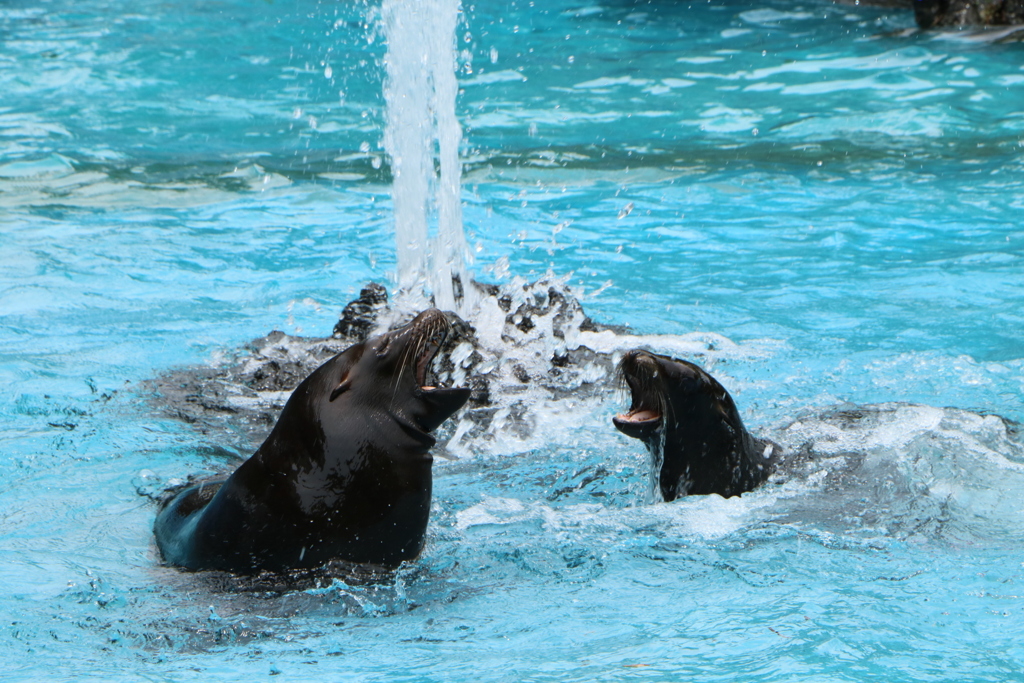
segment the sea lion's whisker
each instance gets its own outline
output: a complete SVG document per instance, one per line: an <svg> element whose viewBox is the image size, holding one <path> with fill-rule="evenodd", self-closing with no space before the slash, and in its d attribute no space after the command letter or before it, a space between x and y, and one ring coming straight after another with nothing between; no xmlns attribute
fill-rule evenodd
<svg viewBox="0 0 1024 683"><path fill-rule="evenodd" d="M395 404L396 398L410 357L416 357L410 353L414 347L406 346L400 359L398 372L393 384L393 389L391 401L392 406ZM417 338L416 343L418 344L419 340Z"/></svg>

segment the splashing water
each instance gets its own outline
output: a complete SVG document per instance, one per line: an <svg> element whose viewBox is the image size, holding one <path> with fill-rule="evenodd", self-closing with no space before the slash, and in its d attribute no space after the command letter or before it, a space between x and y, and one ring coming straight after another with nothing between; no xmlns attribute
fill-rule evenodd
<svg viewBox="0 0 1024 683"><path fill-rule="evenodd" d="M384 141L392 166L399 297L413 307L420 306L431 292L439 308L463 312L469 308L466 271L467 252L460 205L461 175L459 148L462 134L454 109L458 87L455 71L455 30L459 14L459 0L431 0L425 3L407 0L386 0L381 7L387 40L385 98L387 109ZM430 188L438 227L434 239L429 240ZM435 172L434 143L440 173Z"/></svg>

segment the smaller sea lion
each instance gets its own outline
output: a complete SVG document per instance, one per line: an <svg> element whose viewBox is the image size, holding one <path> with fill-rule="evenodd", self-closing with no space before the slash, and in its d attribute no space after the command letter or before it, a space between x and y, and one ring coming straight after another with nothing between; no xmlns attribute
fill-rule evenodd
<svg viewBox="0 0 1024 683"><path fill-rule="evenodd" d="M632 350L625 355L619 365L620 375L631 391L631 405L628 412L613 417L614 426L628 436L639 439L645 443L659 472L659 487L665 502L681 496L717 493L724 497L737 496L753 489L765 481L775 468L781 449L774 443L751 436L744 427L738 411L730 395L711 375L692 363L640 350Z"/></svg>

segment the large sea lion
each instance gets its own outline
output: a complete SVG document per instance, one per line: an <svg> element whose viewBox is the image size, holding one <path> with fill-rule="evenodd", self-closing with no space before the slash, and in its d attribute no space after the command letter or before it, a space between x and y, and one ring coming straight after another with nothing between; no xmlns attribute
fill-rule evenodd
<svg viewBox="0 0 1024 683"><path fill-rule="evenodd" d="M619 365L620 373L631 392L630 410L613 418L614 425L624 434L643 441L652 455L661 493L666 502L681 496L717 493L724 497L737 496L760 485L774 470L780 451L779 447L768 441L753 437L746 430L731 396L711 375L692 363L640 350L632 350L625 355Z"/></svg>
<svg viewBox="0 0 1024 683"><path fill-rule="evenodd" d="M166 563L191 570L218 569L240 574L314 568L332 560L392 567L416 557L423 547L431 499L433 430L468 401L470 389L431 386L428 368L451 328L443 313L432 309L422 313L404 327L355 344L320 366L294 390L272 431L261 447L226 480L199 484L177 494L157 513L155 536Z"/></svg>

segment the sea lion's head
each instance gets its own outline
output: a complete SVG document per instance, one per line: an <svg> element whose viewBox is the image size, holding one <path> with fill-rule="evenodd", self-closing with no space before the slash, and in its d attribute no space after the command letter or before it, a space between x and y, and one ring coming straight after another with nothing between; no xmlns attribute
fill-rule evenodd
<svg viewBox="0 0 1024 683"><path fill-rule="evenodd" d="M725 436L738 433L743 427L732 398L720 383L698 366L689 362L637 349L627 352L619 364L619 374L631 393L630 409L613 417L613 424L627 436L646 440L665 430L690 432L694 438L703 438L710 433Z"/></svg>
<svg viewBox="0 0 1024 683"><path fill-rule="evenodd" d="M317 408L321 423L330 423L333 417L352 421L354 415L361 414L365 420L374 421L385 415L389 416L409 434L432 445L433 439L428 435L467 402L471 389L441 386L431 370L432 362L453 329L445 314L435 309L427 309L405 326L370 338L349 348L317 370L315 379L311 376L311 392L319 397Z"/></svg>
<svg viewBox="0 0 1024 683"><path fill-rule="evenodd" d="M643 441L652 454L663 499L670 501L681 495L716 493L725 496L736 495L752 488L762 481L772 469L770 461L755 459L756 442L746 431L734 402L722 385L701 368L689 362L634 349L626 354L619 365L620 375L632 395L629 410L614 417L613 424L624 434Z"/></svg>

